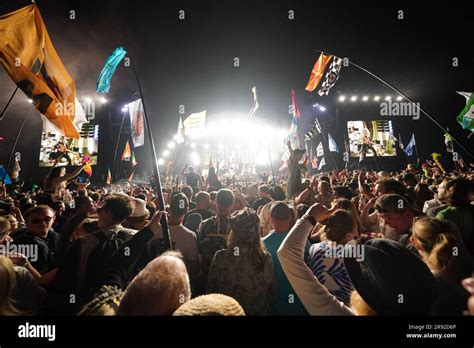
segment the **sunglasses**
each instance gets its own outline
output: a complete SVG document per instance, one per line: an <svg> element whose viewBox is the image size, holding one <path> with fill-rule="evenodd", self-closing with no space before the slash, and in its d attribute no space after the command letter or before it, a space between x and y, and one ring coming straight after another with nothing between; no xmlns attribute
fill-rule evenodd
<svg viewBox="0 0 474 348"><path fill-rule="evenodd" d="M39 223L44 222L48 224L53 218L54 217L48 216L47 216L43 218L35 218L31 219L31 223L36 224L41 224Z"/></svg>

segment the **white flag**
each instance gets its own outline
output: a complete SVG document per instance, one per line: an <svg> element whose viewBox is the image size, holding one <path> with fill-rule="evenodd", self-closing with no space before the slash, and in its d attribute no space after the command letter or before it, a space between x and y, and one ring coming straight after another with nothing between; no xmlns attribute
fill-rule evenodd
<svg viewBox="0 0 474 348"><path fill-rule="evenodd" d="M259 105L256 92L256 88L255 85L252 89L254 100L254 105L249 112L247 119L251 119L259 107Z"/></svg>
<svg viewBox="0 0 474 348"><path fill-rule="evenodd" d="M145 134L144 125L144 111L142 101L141 99L138 99L128 104L128 108L130 116L131 129L132 137L134 148L144 145L144 132Z"/></svg>
<svg viewBox="0 0 474 348"><path fill-rule="evenodd" d="M322 168L325 164L325 158L323 157L319 164L318 170L321 170Z"/></svg>
<svg viewBox="0 0 474 348"><path fill-rule="evenodd" d="M177 133L176 140L177 144L180 144L184 142L185 129L184 128L182 118L180 117Z"/></svg>
<svg viewBox="0 0 474 348"><path fill-rule="evenodd" d="M206 110L203 111L198 113L194 113L188 116L183 122L183 123L185 130L185 135L188 135L204 128L206 119Z"/></svg>
<svg viewBox="0 0 474 348"><path fill-rule="evenodd" d="M321 141L317 147L317 157L324 156L324 152L322 142L321 144Z"/></svg>

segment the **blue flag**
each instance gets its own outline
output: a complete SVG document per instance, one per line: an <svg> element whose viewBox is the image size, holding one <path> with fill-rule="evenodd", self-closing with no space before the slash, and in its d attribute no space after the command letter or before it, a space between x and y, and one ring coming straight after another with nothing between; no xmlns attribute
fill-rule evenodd
<svg viewBox="0 0 474 348"><path fill-rule="evenodd" d="M108 93L110 86L110 81L118 65L127 53L123 47L117 47L107 59L103 68L99 76L96 87L96 91L99 93Z"/></svg>
<svg viewBox="0 0 474 348"><path fill-rule="evenodd" d="M416 143L414 134L412 134L412 136L409 142L404 150L405 152L408 156L412 156L413 154L413 150Z"/></svg>
<svg viewBox="0 0 474 348"><path fill-rule="evenodd" d="M329 133L328 134L328 143L330 152L334 152L339 153L339 150L337 145L335 141Z"/></svg>
<svg viewBox="0 0 474 348"><path fill-rule="evenodd" d="M4 184L7 185L13 184L12 183L11 179L8 174L9 173L6 173L5 169L2 164L1 166L0 164L0 181L4 181Z"/></svg>

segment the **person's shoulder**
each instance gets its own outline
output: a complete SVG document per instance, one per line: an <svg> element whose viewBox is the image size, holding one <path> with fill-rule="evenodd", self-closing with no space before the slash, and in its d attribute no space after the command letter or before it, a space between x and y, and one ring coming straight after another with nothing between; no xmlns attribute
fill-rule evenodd
<svg viewBox="0 0 474 348"><path fill-rule="evenodd" d="M186 227L182 225L179 226L175 226L177 227L175 230L180 233L184 236L192 238L196 238L196 233Z"/></svg>

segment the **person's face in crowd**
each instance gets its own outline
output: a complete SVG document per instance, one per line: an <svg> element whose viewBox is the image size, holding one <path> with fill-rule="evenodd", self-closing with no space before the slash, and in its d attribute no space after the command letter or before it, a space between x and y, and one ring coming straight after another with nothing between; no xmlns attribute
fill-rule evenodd
<svg viewBox="0 0 474 348"><path fill-rule="evenodd" d="M252 197L256 197L258 194L258 189L254 186L250 186L248 192L249 196Z"/></svg>
<svg viewBox="0 0 474 348"><path fill-rule="evenodd" d="M229 206L223 206L218 203L216 203L217 209L217 215L220 216L226 216L230 215L232 211L234 206L233 204Z"/></svg>
<svg viewBox="0 0 474 348"><path fill-rule="evenodd" d="M329 193L328 184L321 182L318 183L318 187L317 189L319 194L324 195L330 194Z"/></svg>
<svg viewBox="0 0 474 348"><path fill-rule="evenodd" d="M447 182L446 181L442 181L438 187L437 192L437 196L439 200L445 200L447 197L447 193L446 186Z"/></svg>
<svg viewBox="0 0 474 348"><path fill-rule="evenodd" d="M105 228L112 225L117 223L114 218L111 211L107 210L106 204L102 207L98 207L97 210L98 222L98 226L100 229Z"/></svg>
<svg viewBox="0 0 474 348"><path fill-rule="evenodd" d="M403 213L381 213L380 216L383 219L384 223L393 229L398 233L403 233L409 231L412 227L414 215L411 211L408 210Z"/></svg>
<svg viewBox="0 0 474 348"><path fill-rule="evenodd" d="M60 215L65 212L65 204L61 202L62 203L58 205L58 212L57 210L58 215Z"/></svg>
<svg viewBox="0 0 474 348"><path fill-rule="evenodd" d="M267 199L269 198L269 194L265 192L261 191L259 191L259 197L262 198L267 198Z"/></svg>
<svg viewBox="0 0 474 348"><path fill-rule="evenodd" d="M53 211L49 210L42 210L31 214L26 220L27 229L31 233L41 237L46 237L53 224L55 219L55 215Z"/></svg>
<svg viewBox="0 0 474 348"><path fill-rule="evenodd" d="M10 231L10 232L16 230L18 227L18 221L15 216L11 215L8 220L9 221L11 226Z"/></svg>
<svg viewBox="0 0 474 348"><path fill-rule="evenodd" d="M379 184L375 185L375 194L378 198L379 197L387 193L383 185Z"/></svg>
<svg viewBox="0 0 474 348"><path fill-rule="evenodd" d="M96 208L97 208L95 201L90 197L89 196L87 200L80 208L81 211L90 213L92 214L96 212Z"/></svg>

